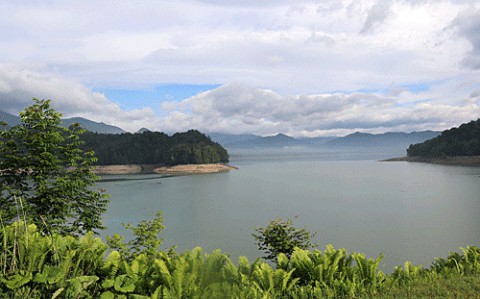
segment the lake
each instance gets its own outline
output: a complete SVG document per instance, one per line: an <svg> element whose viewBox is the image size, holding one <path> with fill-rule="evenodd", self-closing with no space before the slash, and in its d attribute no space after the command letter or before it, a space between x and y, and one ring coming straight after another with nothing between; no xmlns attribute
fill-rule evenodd
<svg viewBox="0 0 480 299"><path fill-rule="evenodd" d="M224 173L164 178L153 175L107 176L97 185L112 196L103 222L108 228L101 236L110 235L116 232L129 236L120 223L130 222L135 224L142 219L151 219L157 210L163 211L166 225L164 247L176 245L179 252L199 246L208 252L218 248L230 255L235 262L241 254L252 260L261 256L251 235L255 227L266 226L271 218L292 218L296 227L306 227L309 231L318 233L314 240L323 252L327 244L333 244L337 248L346 248L348 252L363 252L369 257L375 257L382 252L385 256L381 267L387 272L409 260L416 264L430 265L435 257L446 257L450 251L458 251L459 246L480 245L480 168L446 166L403 162L378 162L376 160L403 155L396 150L372 151L318 149L314 150L296 149L275 150L247 150L231 152L231 164L239 169Z"/></svg>

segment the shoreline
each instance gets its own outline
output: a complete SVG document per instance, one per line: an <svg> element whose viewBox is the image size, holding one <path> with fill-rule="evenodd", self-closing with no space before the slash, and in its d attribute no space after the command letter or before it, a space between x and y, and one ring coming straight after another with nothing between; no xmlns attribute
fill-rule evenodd
<svg viewBox="0 0 480 299"><path fill-rule="evenodd" d="M106 165L94 166L93 172L98 175L116 175L139 174L154 174L177 175L185 175L202 174L224 172L238 168L227 164L219 163L213 163L211 164L187 164L183 165L167 166L160 164L145 164L137 165L139 164L119 165Z"/></svg>
<svg viewBox="0 0 480 299"><path fill-rule="evenodd" d="M480 167L480 156L468 156L446 157L420 157L403 157L393 158L380 161L383 162L414 162L443 165L458 166L476 167Z"/></svg>

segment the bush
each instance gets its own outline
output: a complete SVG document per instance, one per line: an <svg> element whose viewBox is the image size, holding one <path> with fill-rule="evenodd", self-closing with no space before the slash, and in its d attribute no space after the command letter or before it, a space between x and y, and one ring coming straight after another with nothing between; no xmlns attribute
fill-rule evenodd
<svg viewBox="0 0 480 299"><path fill-rule="evenodd" d="M295 248L303 249L307 249L317 246L310 241L315 235L315 233L311 233L306 230L306 228L298 229L293 226L291 218L285 221L281 219L274 219L269 222L268 226L265 227L255 228L256 233L252 234L255 239L260 250L266 253L265 259L277 262L277 257L280 253L284 254L290 258Z"/></svg>

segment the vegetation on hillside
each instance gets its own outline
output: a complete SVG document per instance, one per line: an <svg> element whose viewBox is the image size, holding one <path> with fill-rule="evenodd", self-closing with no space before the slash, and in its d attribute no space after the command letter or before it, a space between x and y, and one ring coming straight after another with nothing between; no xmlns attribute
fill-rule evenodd
<svg viewBox="0 0 480 299"><path fill-rule="evenodd" d="M457 128L453 128L442 132L438 137L428 140L422 143L411 145L407 150L407 156L412 157L418 156L427 157L476 156L480 156L480 118L478 120L463 124Z"/></svg>
<svg viewBox="0 0 480 299"><path fill-rule="evenodd" d="M219 144L212 141L208 137L196 130L192 130L182 133L177 133L171 136L164 133L145 131L143 133L105 134L101 134L89 132L85 133L82 138L86 143L81 147L86 150L93 150L97 156L99 165L130 164L163 164L168 165L191 164L226 163L230 160L227 151Z"/></svg>

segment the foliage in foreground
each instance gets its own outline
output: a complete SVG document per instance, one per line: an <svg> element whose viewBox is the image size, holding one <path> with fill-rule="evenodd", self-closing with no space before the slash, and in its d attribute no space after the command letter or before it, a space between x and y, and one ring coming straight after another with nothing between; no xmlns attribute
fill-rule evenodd
<svg viewBox="0 0 480 299"><path fill-rule="evenodd" d="M290 258L296 248L303 249L310 249L317 245L311 242L311 240L315 235L315 233L311 233L305 228L299 229L293 226L293 223L291 219L283 220L278 218L270 221L266 227L261 227L255 228L255 231L252 235L256 241L258 248L266 254L265 259L275 262L277 261L277 256L281 253Z"/></svg>
<svg viewBox="0 0 480 299"><path fill-rule="evenodd" d="M378 265L382 257L370 259L359 253L348 254L345 249L336 249L330 245L322 252L318 250L311 251L296 249L289 259L285 254L279 254L276 269L260 259L251 263L244 257L240 257L236 265L225 253L217 251L207 254L198 248L179 254L172 252L157 251L153 254L146 246L129 260L118 251L109 249L107 245L90 233L82 237L64 236L58 234L44 235L38 231L35 225L18 222L1 228L0 236L2 247L0 254L0 298L220 298L439 298L480 298L480 249L476 247L462 248L462 254L452 252L447 259L437 259L429 269L414 266L407 261L403 267L397 267L393 273L387 275L378 270Z"/></svg>
<svg viewBox="0 0 480 299"><path fill-rule="evenodd" d="M92 165L96 160L92 151L82 151L80 147L82 143L79 138L85 131L74 125L67 129L60 126L61 120L61 114L50 108L50 101L33 99L34 104L20 113L21 119L21 124L0 132L0 214L2 221L10 223L20 218L25 218L38 225L42 229L46 228L64 233L83 234L88 231L102 229L101 216L106 209L107 201L104 194L93 189L97 179L96 175L92 172Z"/></svg>

